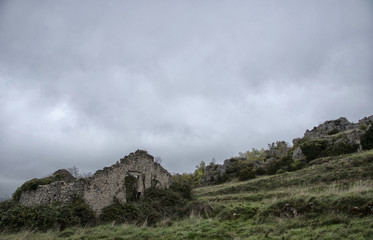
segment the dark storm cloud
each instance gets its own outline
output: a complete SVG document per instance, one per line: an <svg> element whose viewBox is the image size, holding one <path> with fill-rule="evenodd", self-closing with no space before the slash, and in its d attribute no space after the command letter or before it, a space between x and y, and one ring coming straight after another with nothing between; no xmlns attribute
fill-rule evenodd
<svg viewBox="0 0 373 240"><path fill-rule="evenodd" d="M373 65L373 5L370 1L138 1L29 1L0 1L0 150L0 195L10 195L16 186L30 178L44 176L57 169L76 166L86 171L93 171L113 163L124 155L139 148L145 148L152 154L161 156L166 168L174 172L192 171L195 165L201 161L210 161L214 156L218 162L253 147L260 148L273 141L285 139L289 141L302 135L304 131L326 120L344 116L353 121L372 114Z"/></svg>

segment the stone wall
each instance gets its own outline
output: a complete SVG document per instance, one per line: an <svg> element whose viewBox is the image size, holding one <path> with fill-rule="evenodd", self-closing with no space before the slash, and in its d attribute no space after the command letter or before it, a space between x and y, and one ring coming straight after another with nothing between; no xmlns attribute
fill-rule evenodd
<svg viewBox="0 0 373 240"><path fill-rule="evenodd" d="M126 196L125 177L129 175L133 176L137 178L136 190L139 196L143 196L145 189L153 186L163 188L168 188L171 183L171 175L159 164L154 162L154 158L145 151L139 150L123 158L118 162L110 167L107 167L102 170L97 171L94 175L86 179L78 179L68 182L64 181L60 181L45 185L41 185L34 191L29 191L21 193L20 203L25 205L44 204L48 204L57 201L64 203L68 203L77 196L83 198L99 216L103 208L111 204L115 198L122 202L126 202Z"/></svg>
<svg viewBox="0 0 373 240"><path fill-rule="evenodd" d="M110 167L96 172L92 177L84 192L84 198L91 206L93 210L99 213L104 207L110 205L115 197L122 202L126 201L125 177L129 174L138 177L137 190L138 194L143 196L145 189L146 189L152 186L152 182L157 187L168 188L171 182L171 175L159 164L154 162L154 158L144 151L137 151L136 153L132 153L124 158L120 160L120 162Z"/></svg>

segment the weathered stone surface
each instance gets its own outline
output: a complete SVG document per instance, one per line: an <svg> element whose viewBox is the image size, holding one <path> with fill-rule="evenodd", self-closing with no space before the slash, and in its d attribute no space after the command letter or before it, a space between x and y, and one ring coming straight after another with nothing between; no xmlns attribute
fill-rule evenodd
<svg viewBox="0 0 373 240"><path fill-rule="evenodd" d="M363 118L357 123L351 123L346 118L342 117L336 120L326 121L311 130L307 130L302 138L293 139L293 147L288 146L285 141L278 141L269 145L268 150L265 150L265 157L263 161L259 160L252 161L252 163L257 171L265 172L270 165L279 161L293 151L292 156L292 161L299 161L302 163L306 163L306 158L300 146L307 142L317 140L325 140L330 148L338 148L353 147L357 146L356 151L361 150L360 138L373 122L373 114L372 116ZM239 157L235 157L228 159L226 159L222 165L217 164L206 167L201 183L204 184L210 184L220 182L216 180L223 178L225 176L229 178L236 177L238 172L238 162L247 160L242 157L241 153Z"/></svg>
<svg viewBox="0 0 373 240"><path fill-rule="evenodd" d="M349 122L346 118L342 117L336 120L326 121L318 126L313 128L312 130L307 130L304 135L304 137L311 140L314 139L320 138L324 136L331 135L334 133L332 132L336 133L358 128L358 125L350 122Z"/></svg>
<svg viewBox="0 0 373 240"><path fill-rule="evenodd" d="M373 122L373 115L362 119L357 123L350 123L347 119L342 117L336 120L327 121L312 129L311 131L309 130L306 131L303 138L299 139L294 139L292 144L297 145L301 142L317 139L322 139L326 140L330 143L335 144L355 144L359 145L358 150L361 150L360 137L365 132L364 128L368 128Z"/></svg>
<svg viewBox="0 0 373 240"><path fill-rule="evenodd" d="M86 181L85 179L78 179L73 182L67 183L69 182L62 181L54 182L50 184L46 185L39 185L36 191L28 191L21 194L20 200L20 204L29 205L44 204L48 204L54 202L68 203L72 201L75 197L80 196L78 197L83 197L83 192L85 187Z"/></svg>
<svg viewBox="0 0 373 240"><path fill-rule="evenodd" d="M372 116L366 117L362 118L364 119L359 120L359 125L364 125L362 124L368 125L372 123L373 123L373 114Z"/></svg>
<svg viewBox="0 0 373 240"><path fill-rule="evenodd" d="M351 130L357 130L363 126L363 125L367 126L373 122L373 115L371 116L362 118L358 123L353 123L349 122L346 118L342 117L336 120L325 121L324 123L319 125L320 126L315 127L311 130L307 130L304 135L304 138L311 140L324 137L329 135L333 135L339 133L339 132L343 132ZM357 137L356 133L362 133L361 131L359 132L355 132L352 134L349 135Z"/></svg>
<svg viewBox="0 0 373 240"><path fill-rule="evenodd" d="M138 195L143 195L145 190L152 186L163 188L168 188L171 183L171 175L159 164L154 162L154 158L145 151L139 150L125 157L115 164L98 171L92 176L86 179L80 179L55 182L47 185L41 185L34 191L23 192L20 199L20 203L25 205L44 204L48 204L57 201L64 203L69 203L75 196L82 197L99 216L103 208L111 204L115 198L126 203L126 196L125 177L131 175L137 177L137 183L136 187Z"/></svg>
<svg viewBox="0 0 373 240"><path fill-rule="evenodd" d="M298 161L303 162L305 159L305 157L300 147L301 146L299 146L295 148L293 152L292 158L293 162L296 161Z"/></svg>
<svg viewBox="0 0 373 240"><path fill-rule="evenodd" d="M225 173L226 175L226 169L224 165L215 164L213 165L209 164L211 165L206 166L203 177L202 178L200 183L203 184L210 184L214 182L219 182L219 178L222 178Z"/></svg>

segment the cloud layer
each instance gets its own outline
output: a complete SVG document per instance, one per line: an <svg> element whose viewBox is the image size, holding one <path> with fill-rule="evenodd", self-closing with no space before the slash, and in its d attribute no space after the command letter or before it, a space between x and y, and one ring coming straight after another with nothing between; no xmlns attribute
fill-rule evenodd
<svg viewBox="0 0 373 240"><path fill-rule="evenodd" d="M200 1L68 1L1 1L0 9L0 196L10 195L23 181L36 177L41 177L57 169L75 166L85 171L93 171L112 164L125 155L140 148L163 158L163 165L172 172L191 172L200 161L210 161L213 157L219 162L247 149L265 147L267 143L283 139L290 142L293 138L302 136L304 131L326 120L344 116L353 121L372 114L373 64L373 4L370 0L346 1L207 1Z"/></svg>

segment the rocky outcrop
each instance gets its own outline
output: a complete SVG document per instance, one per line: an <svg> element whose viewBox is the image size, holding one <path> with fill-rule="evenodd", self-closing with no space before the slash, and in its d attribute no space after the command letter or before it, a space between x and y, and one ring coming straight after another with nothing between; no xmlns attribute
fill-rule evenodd
<svg viewBox="0 0 373 240"><path fill-rule="evenodd" d="M373 114L372 116L363 118L357 123L353 123L349 122L346 118L342 117L336 120L332 120L326 121L318 126L313 128L312 130L306 130L305 135L304 133L304 138L306 138L309 140L320 138L351 130L363 129L373 122Z"/></svg>
<svg viewBox="0 0 373 240"><path fill-rule="evenodd" d="M278 141L268 145L268 149L264 151L264 156L249 156L254 152L240 153L240 157L235 157L225 160L223 164L211 164L206 167L202 178L201 183L205 185L207 184L220 183L222 180L237 177L244 163L250 164L255 170L257 174L263 174L265 173L274 174L273 170L278 170L281 164L289 164L293 170L317 157L332 156L360 151L362 148L360 142L360 138L373 123L373 116L363 118L357 123L349 122L346 118L342 117L336 120L326 121L310 130L306 130L302 138L297 138L293 140L293 146L289 146L285 141Z"/></svg>
<svg viewBox="0 0 373 240"><path fill-rule="evenodd" d="M372 116L366 117L365 117L358 122L359 126L367 126L371 124L372 122L373 124L373 115Z"/></svg>
<svg viewBox="0 0 373 240"><path fill-rule="evenodd" d="M323 137L328 135L332 135L341 132L357 128L358 127L356 124L349 122L346 118L342 117L336 120L326 121L318 126L313 128L312 130L307 130L304 135L304 137L310 139L310 140Z"/></svg>
<svg viewBox="0 0 373 240"><path fill-rule="evenodd" d="M109 205L116 199L122 202L127 202L126 196L129 189L126 188L126 177L131 176L136 179L135 188L138 196L142 196L147 188L153 187L168 188L171 183L171 175L159 164L155 162L153 156L149 155L146 151L139 150L128 155L115 164L98 171L92 176L86 179L82 178L78 179L74 179L71 175L66 174L67 170L58 170L62 177L61 180L47 185L39 185L35 191L30 191L22 192L19 202L24 205L47 204L57 201L63 203L68 203L77 197L83 198L99 216L103 208Z"/></svg>
<svg viewBox="0 0 373 240"><path fill-rule="evenodd" d="M332 151L332 155L334 150L335 154L339 153L337 152L343 153L344 150L345 153L357 151L360 151L362 148L360 141L361 136L365 133L366 129L373 123L373 115L362 119L357 123L349 122L346 118L342 117L336 120L332 120L326 121L318 126L313 128L312 130L307 130L302 138L298 138L293 140L293 144L295 147L293 154L293 161L299 160L302 161L306 159L302 151L302 147L304 147L307 143L318 141L323 141L327 146L327 151Z"/></svg>

